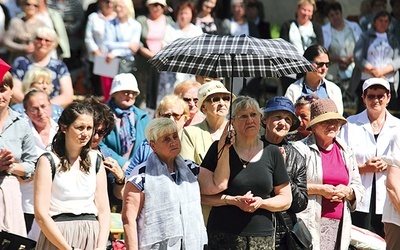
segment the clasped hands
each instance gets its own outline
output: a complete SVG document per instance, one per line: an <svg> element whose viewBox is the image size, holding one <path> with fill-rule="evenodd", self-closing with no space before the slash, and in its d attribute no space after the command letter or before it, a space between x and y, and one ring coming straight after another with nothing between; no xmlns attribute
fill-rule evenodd
<svg viewBox="0 0 400 250"><path fill-rule="evenodd" d="M10 169L15 160L14 161L13 153L9 150L5 149L1 149L0 152L0 172L2 171L6 171Z"/></svg>
<svg viewBox="0 0 400 250"><path fill-rule="evenodd" d="M243 211L252 213L256 211L262 205L263 199L260 197L254 197L254 196L251 191L248 191L245 195L241 196L237 196L234 198L236 202L236 206L238 206Z"/></svg>
<svg viewBox="0 0 400 250"><path fill-rule="evenodd" d="M323 197L331 201L332 202L341 202L350 195L351 191L351 188L345 185L341 184L340 184L336 186L328 184L324 184L323 194Z"/></svg>

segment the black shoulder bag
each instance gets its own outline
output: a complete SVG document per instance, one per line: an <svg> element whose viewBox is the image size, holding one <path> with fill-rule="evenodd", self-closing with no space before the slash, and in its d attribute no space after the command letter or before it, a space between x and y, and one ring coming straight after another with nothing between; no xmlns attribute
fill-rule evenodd
<svg viewBox="0 0 400 250"><path fill-rule="evenodd" d="M293 250L312 250L313 246L312 245L312 238L311 234L305 224L304 221L299 218L297 218L297 222L294 224L293 229L290 229L285 220L283 217L281 212L277 212L275 213L276 217L276 223L280 223L285 229L285 235L283 239L282 239L286 244L288 249Z"/></svg>

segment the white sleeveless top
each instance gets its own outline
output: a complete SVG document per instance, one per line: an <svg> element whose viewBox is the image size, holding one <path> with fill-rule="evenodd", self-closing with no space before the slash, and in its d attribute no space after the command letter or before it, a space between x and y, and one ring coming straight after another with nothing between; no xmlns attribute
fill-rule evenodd
<svg viewBox="0 0 400 250"><path fill-rule="evenodd" d="M98 211L94 202L96 186L96 168L97 152L91 150L90 154L92 165L88 174L76 169L71 169L66 172L61 172L57 169L52 185L49 215L52 216L64 213L70 213L78 215L84 213L97 215ZM57 165L58 167L59 159L55 154L51 153L54 159L56 167Z"/></svg>

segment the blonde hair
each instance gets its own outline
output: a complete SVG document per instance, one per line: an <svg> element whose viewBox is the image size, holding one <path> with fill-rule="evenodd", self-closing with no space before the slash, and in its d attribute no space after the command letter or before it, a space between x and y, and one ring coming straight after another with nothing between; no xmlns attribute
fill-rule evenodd
<svg viewBox="0 0 400 250"><path fill-rule="evenodd" d="M161 110L169 108L172 108L178 105L183 108L183 114L185 117L185 123L189 118L189 107L187 103L180 97L176 95L167 95L161 100L157 108L155 113L155 117L157 118L161 117L161 113L160 115Z"/></svg>
<svg viewBox="0 0 400 250"><path fill-rule="evenodd" d="M134 19L135 19L135 12L133 2L132 0L116 0L114 3L114 9L117 5L117 4L121 2L125 4L126 8L127 8L128 16Z"/></svg>
<svg viewBox="0 0 400 250"><path fill-rule="evenodd" d="M182 94L184 93L193 87L197 88L198 90L201 86L201 84L196 81L192 80L186 80L182 82L181 82L175 86L174 90L174 94L180 96L184 95Z"/></svg>
<svg viewBox="0 0 400 250"><path fill-rule="evenodd" d="M302 7L300 6L304 4L309 4L313 5L313 11L314 13L317 9L316 3L315 0L299 0L297 4L297 8L298 8Z"/></svg>
<svg viewBox="0 0 400 250"><path fill-rule="evenodd" d="M22 83L23 93L27 93L31 88L34 83L41 78L48 80L49 84L48 94L52 93L54 87L52 83L52 72L50 69L42 67L33 67L27 71L22 81Z"/></svg>

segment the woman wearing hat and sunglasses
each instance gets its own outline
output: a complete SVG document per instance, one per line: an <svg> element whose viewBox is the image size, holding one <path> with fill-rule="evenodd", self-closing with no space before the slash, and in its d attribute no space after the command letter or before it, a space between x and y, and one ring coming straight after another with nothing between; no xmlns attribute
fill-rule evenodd
<svg viewBox="0 0 400 250"><path fill-rule="evenodd" d="M338 108L339 114L343 114L343 105L341 89L334 83L325 79L330 65L331 64L328 51L321 45L312 45L306 49L303 56L308 60L309 60L314 67L316 71L314 72L306 72L303 77L302 77L295 82L290 85L286 91L285 96L295 103L300 96L304 96L310 94L314 94L321 98L329 98L333 100Z"/></svg>
<svg viewBox="0 0 400 250"><path fill-rule="evenodd" d="M295 130L299 126L300 122L294 112L294 105L288 98L281 96L276 96L267 101L264 111L264 116L261 122L265 125L266 133L262 138L262 140L280 147L285 160L286 169L289 174L292 194L292 203L289 210L281 212L281 215L288 221L292 223L288 225L291 229L296 222L297 222L296 213L303 211L307 207L308 199L307 188L306 163L305 159L296 148L285 139L288 133ZM288 249L283 239L286 230L278 224L276 230L275 249Z"/></svg>
<svg viewBox="0 0 400 250"><path fill-rule="evenodd" d="M339 114L336 105L331 99L325 98L321 98L311 104L311 121L306 128L314 133L301 141L304 143L295 143L300 152L307 160L307 186L309 199L307 209L298 215L306 224L312 235L313 247L317 249L331 250L336 249L348 249L350 242L351 221L350 212L355 210L357 204L362 198L364 189L362 185L355 156L351 148L347 146L345 142L336 136L339 130L340 126L347 122L345 118Z"/></svg>

